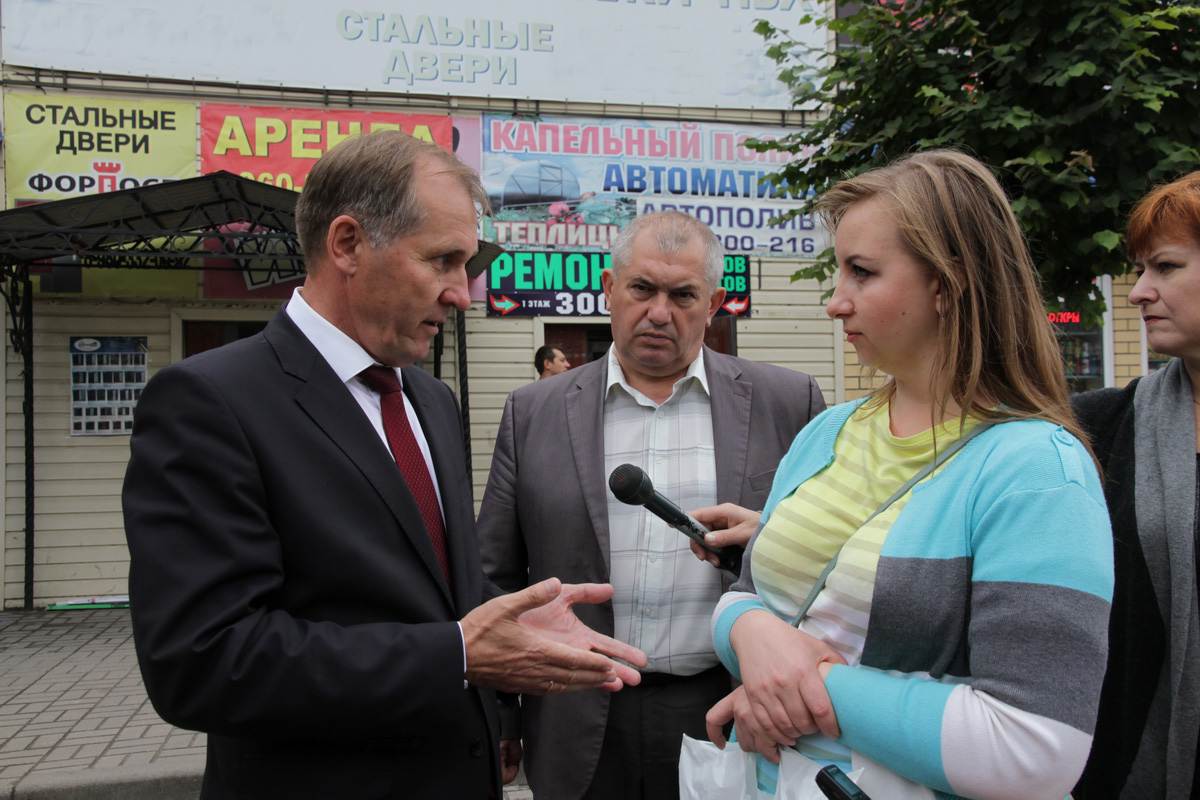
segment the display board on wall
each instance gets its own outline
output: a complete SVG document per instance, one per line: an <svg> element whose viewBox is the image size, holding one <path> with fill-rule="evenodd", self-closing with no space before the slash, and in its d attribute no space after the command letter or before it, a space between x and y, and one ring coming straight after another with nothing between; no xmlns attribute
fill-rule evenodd
<svg viewBox="0 0 1200 800"><path fill-rule="evenodd" d="M482 177L495 213L484 222L484 236L511 250L531 249L607 250L620 229L641 213L672 208L695 217L714 229L727 251L788 259L811 258L825 248L828 240L809 215L776 224L775 218L796 204L771 177L789 157L777 151L758 153L745 146L746 139L779 139L789 132L784 128L664 121L546 117L531 119L499 115L484 115Z"/></svg>
<svg viewBox="0 0 1200 800"><path fill-rule="evenodd" d="M71 372L71 412L70 433L74 436L108 436L129 434L133 427L133 412L147 381L147 337L73 336L69 341Z"/></svg>
<svg viewBox="0 0 1200 800"><path fill-rule="evenodd" d="M473 0L427 0L359 6L326 0L213 0L197 6L129 0L5 0L2 48L8 64L126 75L327 89L702 107L791 109L792 99L754 26L760 18L784 28L817 56L825 44L825 31L799 20L809 12L823 13L825 3L806 0L494 0L483 6Z"/></svg>
<svg viewBox="0 0 1200 800"><path fill-rule="evenodd" d="M489 316L511 316L526 317L607 316L609 311L601 280L602 271L611 267L611 254L596 252L558 251L516 251L503 253L494 260L487 271L487 312ZM750 316L750 258L743 254L725 255L725 268L722 283L726 295L717 315Z"/></svg>

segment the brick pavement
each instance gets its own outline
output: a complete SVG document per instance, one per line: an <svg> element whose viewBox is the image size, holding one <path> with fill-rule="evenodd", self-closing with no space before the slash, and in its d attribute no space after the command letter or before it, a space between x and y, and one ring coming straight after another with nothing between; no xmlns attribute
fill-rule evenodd
<svg viewBox="0 0 1200 800"><path fill-rule="evenodd" d="M205 735L174 728L160 719L147 700L134 655L128 611L119 609L60 612L0 612L0 797L13 796L17 786L70 783L69 775L86 771L106 781L122 772L199 774L204 767Z"/></svg>
<svg viewBox="0 0 1200 800"><path fill-rule="evenodd" d="M146 697L133 648L129 614L123 609L46 612L0 612L0 800L74 798L156 798L196 798L204 761L205 735L173 727L157 716ZM505 789L505 800L526 800L532 796L526 787L513 785Z"/></svg>

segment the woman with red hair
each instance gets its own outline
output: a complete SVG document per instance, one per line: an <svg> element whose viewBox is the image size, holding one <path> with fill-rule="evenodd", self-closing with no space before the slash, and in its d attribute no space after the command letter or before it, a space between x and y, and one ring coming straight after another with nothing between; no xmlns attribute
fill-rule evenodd
<svg viewBox="0 0 1200 800"><path fill-rule="evenodd" d="M1150 348L1172 358L1165 367L1120 389L1103 389L1077 396L1073 404L1081 423L1091 438L1105 477L1104 487L1114 533L1115 581L1108 664L1092 752L1074 798L1179 798L1200 796L1200 782L1197 778L1197 745L1200 728L1200 624L1197 589L1198 482L1200 451L1200 174L1200 170L1151 191L1134 208L1127 229L1128 251L1139 275L1128 299L1140 308Z"/></svg>

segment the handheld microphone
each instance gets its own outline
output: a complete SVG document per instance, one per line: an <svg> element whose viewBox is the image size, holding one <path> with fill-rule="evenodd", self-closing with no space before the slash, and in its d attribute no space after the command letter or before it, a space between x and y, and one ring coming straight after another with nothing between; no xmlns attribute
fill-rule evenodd
<svg viewBox="0 0 1200 800"><path fill-rule="evenodd" d="M615 497L621 502L632 505L642 505L651 513L663 520L671 527L691 539L708 552L718 557L722 568L736 575L740 572L742 551L738 548L715 548L705 543L704 537L707 529L654 489L652 481L643 470L633 464L621 464L610 474L609 486Z"/></svg>

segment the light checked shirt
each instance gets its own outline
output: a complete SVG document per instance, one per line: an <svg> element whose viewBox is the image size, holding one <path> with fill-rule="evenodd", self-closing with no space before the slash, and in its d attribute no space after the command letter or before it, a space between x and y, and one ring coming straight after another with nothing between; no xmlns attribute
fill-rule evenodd
<svg viewBox="0 0 1200 800"><path fill-rule="evenodd" d="M720 572L691 554L689 539L640 506L624 504L607 492L610 541L610 579L614 589L613 603L616 638L642 649L650 659L645 670L690 676L716 665L709 620L722 591ZM604 402L604 435L605 475L626 462L641 467L649 476L656 490L686 512L716 503L716 466L710 400L702 351L675 385L669 398L659 406L627 383L613 348L609 349Z"/></svg>

